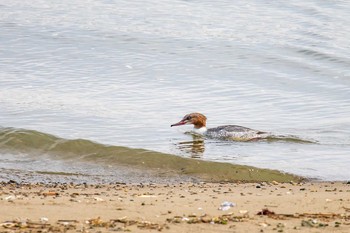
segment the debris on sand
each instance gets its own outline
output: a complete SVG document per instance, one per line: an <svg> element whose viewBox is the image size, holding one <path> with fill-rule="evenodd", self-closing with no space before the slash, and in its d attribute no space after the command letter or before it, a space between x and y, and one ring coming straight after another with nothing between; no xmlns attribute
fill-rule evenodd
<svg viewBox="0 0 350 233"><path fill-rule="evenodd" d="M248 218L249 217L243 216L236 216L232 213L228 213L230 214L226 214L218 216L210 216L206 214L204 214L200 216L191 215L185 216L174 216L173 218L169 218L166 220L170 223L177 223L186 222L189 224L205 223L216 224L222 224L224 225L229 223L230 222L241 222Z"/></svg>
<svg viewBox="0 0 350 233"><path fill-rule="evenodd" d="M232 207L236 206L236 204L232 202L224 201L226 202L221 203L220 207L218 209L223 211L227 211L228 210Z"/></svg>

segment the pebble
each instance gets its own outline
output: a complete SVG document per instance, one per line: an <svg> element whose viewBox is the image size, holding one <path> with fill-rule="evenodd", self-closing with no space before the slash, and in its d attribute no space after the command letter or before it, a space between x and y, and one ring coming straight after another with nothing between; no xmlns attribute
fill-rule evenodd
<svg viewBox="0 0 350 233"><path fill-rule="evenodd" d="M100 201L101 202L105 200L103 199L98 197L94 197L95 202L96 201Z"/></svg>
<svg viewBox="0 0 350 233"><path fill-rule="evenodd" d="M16 199L16 197L12 195L11 195L7 197L6 196L5 200L10 202Z"/></svg>
<svg viewBox="0 0 350 233"><path fill-rule="evenodd" d="M48 222L48 218L46 217L41 217L40 220L41 223L47 223Z"/></svg>
<svg viewBox="0 0 350 233"><path fill-rule="evenodd" d="M268 224L264 223L259 223L260 226L265 228L269 225Z"/></svg>
<svg viewBox="0 0 350 233"><path fill-rule="evenodd" d="M279 185L279 182L275 181L270 182L274 185Z"/></svg>

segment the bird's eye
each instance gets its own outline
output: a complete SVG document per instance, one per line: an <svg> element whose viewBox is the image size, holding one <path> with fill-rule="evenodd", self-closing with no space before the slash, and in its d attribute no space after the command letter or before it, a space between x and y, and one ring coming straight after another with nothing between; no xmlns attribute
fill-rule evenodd
<svg viewBox="0 0 350 233"><path fill-rule="evenodd" d="M189 116L185 119L187 120L191 120L191 116Z"/></svg>

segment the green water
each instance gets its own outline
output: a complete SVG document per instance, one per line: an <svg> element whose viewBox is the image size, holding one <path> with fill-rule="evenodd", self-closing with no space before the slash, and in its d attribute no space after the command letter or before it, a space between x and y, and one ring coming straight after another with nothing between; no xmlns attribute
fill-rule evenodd
<svg viewBox="0 0 350 233"><path fill-rule="evenodd" d="M238 181L276 181L281 182L298 181L303 178L296 176L280 172L275 170L259 169L252 167L226 163L205 161L201 160L182 157L164 153L141 149L134 149L125 147L109 145L103 145L92 141L81 139L70 140L39 132L30 130L7 128L0 129L0 153L19 153L34 157L40 160L41 156L48 156L53 160L82 161L86 163L103 165L101 169L105 166L123 166L127 168L148 171L163 173L176 176L180 175L194 177L204 181L219 182L225 181L229 182ZM38 173L51 173L43 170L42 165L35 168ZM63 174L68 172L55 171L50 174ZM69 174L76 174L72 170Z"/></svg>

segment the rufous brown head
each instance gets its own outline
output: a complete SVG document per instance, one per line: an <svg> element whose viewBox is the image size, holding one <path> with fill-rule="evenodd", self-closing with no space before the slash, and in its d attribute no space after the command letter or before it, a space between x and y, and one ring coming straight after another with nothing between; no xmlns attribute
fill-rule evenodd
<svg viewBox="0 0 350 233"><path fill-rule="evenodd" d="M195 125L194 126L194 128L198 129L206 126L206 119L207 119L203 114L199 113L191 113L186 115L185 115L182 120L177 123L171 125L171 127L176 126L191 124Z"/></svg>

